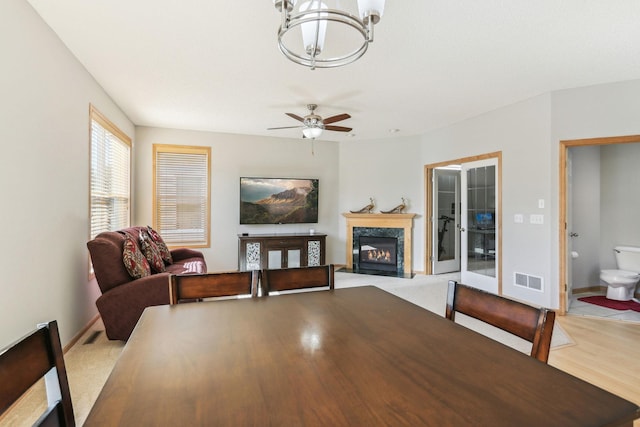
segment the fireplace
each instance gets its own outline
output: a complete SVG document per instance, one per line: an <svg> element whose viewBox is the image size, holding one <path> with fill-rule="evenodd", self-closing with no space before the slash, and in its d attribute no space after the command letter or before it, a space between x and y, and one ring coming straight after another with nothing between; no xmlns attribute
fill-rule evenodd
<svg viewBox="0 0 640 427"><path fill-rule="evenodd" d="M397 253L398 239L393 237L360 236L359 241L359 259L358 268L362 270L387 271L397 271Z"/></svg>
<svg viewBox="0 0 640 427"><path fill-rule="evenodd" d="M405 241L404 230L401 228L379 227L353 227L353 244L352 251L353 271L368 274L400 275L404 275L404 253Z"/></svg>
<svg viewBox="0 0 640 427"><path fill-rule="evenodd" d="M377 274L409 278L413 277L411 256L412 252L412 231L414 214L380 214L344 213L343 215L347 220L347 256L345 269L354 273ZM369 260L366 246L377 247L384 243L385 255L386 259L386 249L389 249L389 259ZM374 245L366 239L375 238ZM372 261L376 264L361 264L361 262L368 263ZM395 255L391 252L395 249Z"/></svg>

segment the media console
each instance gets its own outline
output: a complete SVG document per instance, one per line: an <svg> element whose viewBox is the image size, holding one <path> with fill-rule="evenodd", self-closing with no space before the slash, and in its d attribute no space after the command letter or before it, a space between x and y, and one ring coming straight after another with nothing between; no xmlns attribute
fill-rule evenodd
<svg viewBox="0 0 640 427"><path fill-rule="evenodd" d="M271 269L325 265L325 256L326 234L302 234L292 233L290 234L268 234L238 235L239 254L238 261L240 271L259 270L266 267Z"/></svg>

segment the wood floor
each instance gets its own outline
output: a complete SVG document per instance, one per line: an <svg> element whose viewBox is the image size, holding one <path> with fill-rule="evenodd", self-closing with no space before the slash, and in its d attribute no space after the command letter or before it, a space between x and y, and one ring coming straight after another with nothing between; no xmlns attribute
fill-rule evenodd
<svg viewBox="0 0 640 427"><path fill-rule="evenodd" d="M593 318L581 316L569 315L559 316L556 320L576 344L554 349L550 353L549 364L640 405L640 325L635 323ZM636 420L633 427L640 427L640 420Z"/></svg>

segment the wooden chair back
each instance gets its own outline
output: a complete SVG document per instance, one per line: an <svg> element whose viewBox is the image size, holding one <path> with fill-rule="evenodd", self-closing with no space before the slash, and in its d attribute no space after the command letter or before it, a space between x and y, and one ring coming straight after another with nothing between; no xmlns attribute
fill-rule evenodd
<svg viewBox="0 0 640 427"><path fill-rule="evenodd" d="M44 377L47 391L48 408L40 417L34 425L41 426L75 426L74 413L59 335L57 321L52 321L46 324L38 325L37 329L13 344L0 351L0 414L5 412L33 385Z"/></svg>
<svg viewBox="0 0 640 427"><path fill-rule="evenodd" d="M246 295L257 296L259 277L259 271L248 271L244 272L231 272L199 274L169 275L169 286L170 304L176 304L182 302L191 302L200 300L207 298Z"/></svg>
<svg viewBox="0 0 640 427"><path fill-rule="evenodd" d="M550 349L555 317L555 312L542 308L537 308L465 285L454 281L449 281L448 288L446 311L446 318L455 321L455 312L459 312L482 321L526 340L532 343L531 356L547 364Z"/></svg>
<svg viewBox="0 0 640 427"><path fill-rule="evenodd" d="M263 296L268 296L271 292L278 291L284 291L320 287L327 287L334 290L334 264L327 265L306 267L275 269L263 269L261 280Z"/></svg>

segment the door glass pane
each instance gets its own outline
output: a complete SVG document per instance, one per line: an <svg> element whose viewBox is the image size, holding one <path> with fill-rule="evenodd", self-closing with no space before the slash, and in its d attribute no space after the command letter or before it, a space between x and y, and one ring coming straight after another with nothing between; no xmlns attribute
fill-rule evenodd
<svg viewBox="0 0 640 427"><path fill-rule="evenodd" d="M495 165L490 166L474 168L467 171L467 223L468 227L467 240L467 251L468 259L467 270L491 277L496 277L496 250L495 209L496 187L495 177L496 173Z"/></svg>
<svg viewBox="0 0 640 427"><path fill-rule="evenodd" d="M289 249L287 252L287 267L290 268L296 268L300 267L301 251L300 249Z"/></svg>
<svg viewBox="0 0 640 427"><path fill-rule="evenodd" d="M447 175L437 174L438 184L438 194L437 192L438 201L437 205L438 209L437 215L438 221L437 244L438 249L437 260L442 261L454 259L456 255L455 236L456 238L455 221L456 199L456 191L457 177L454 175Z"/></svg>

